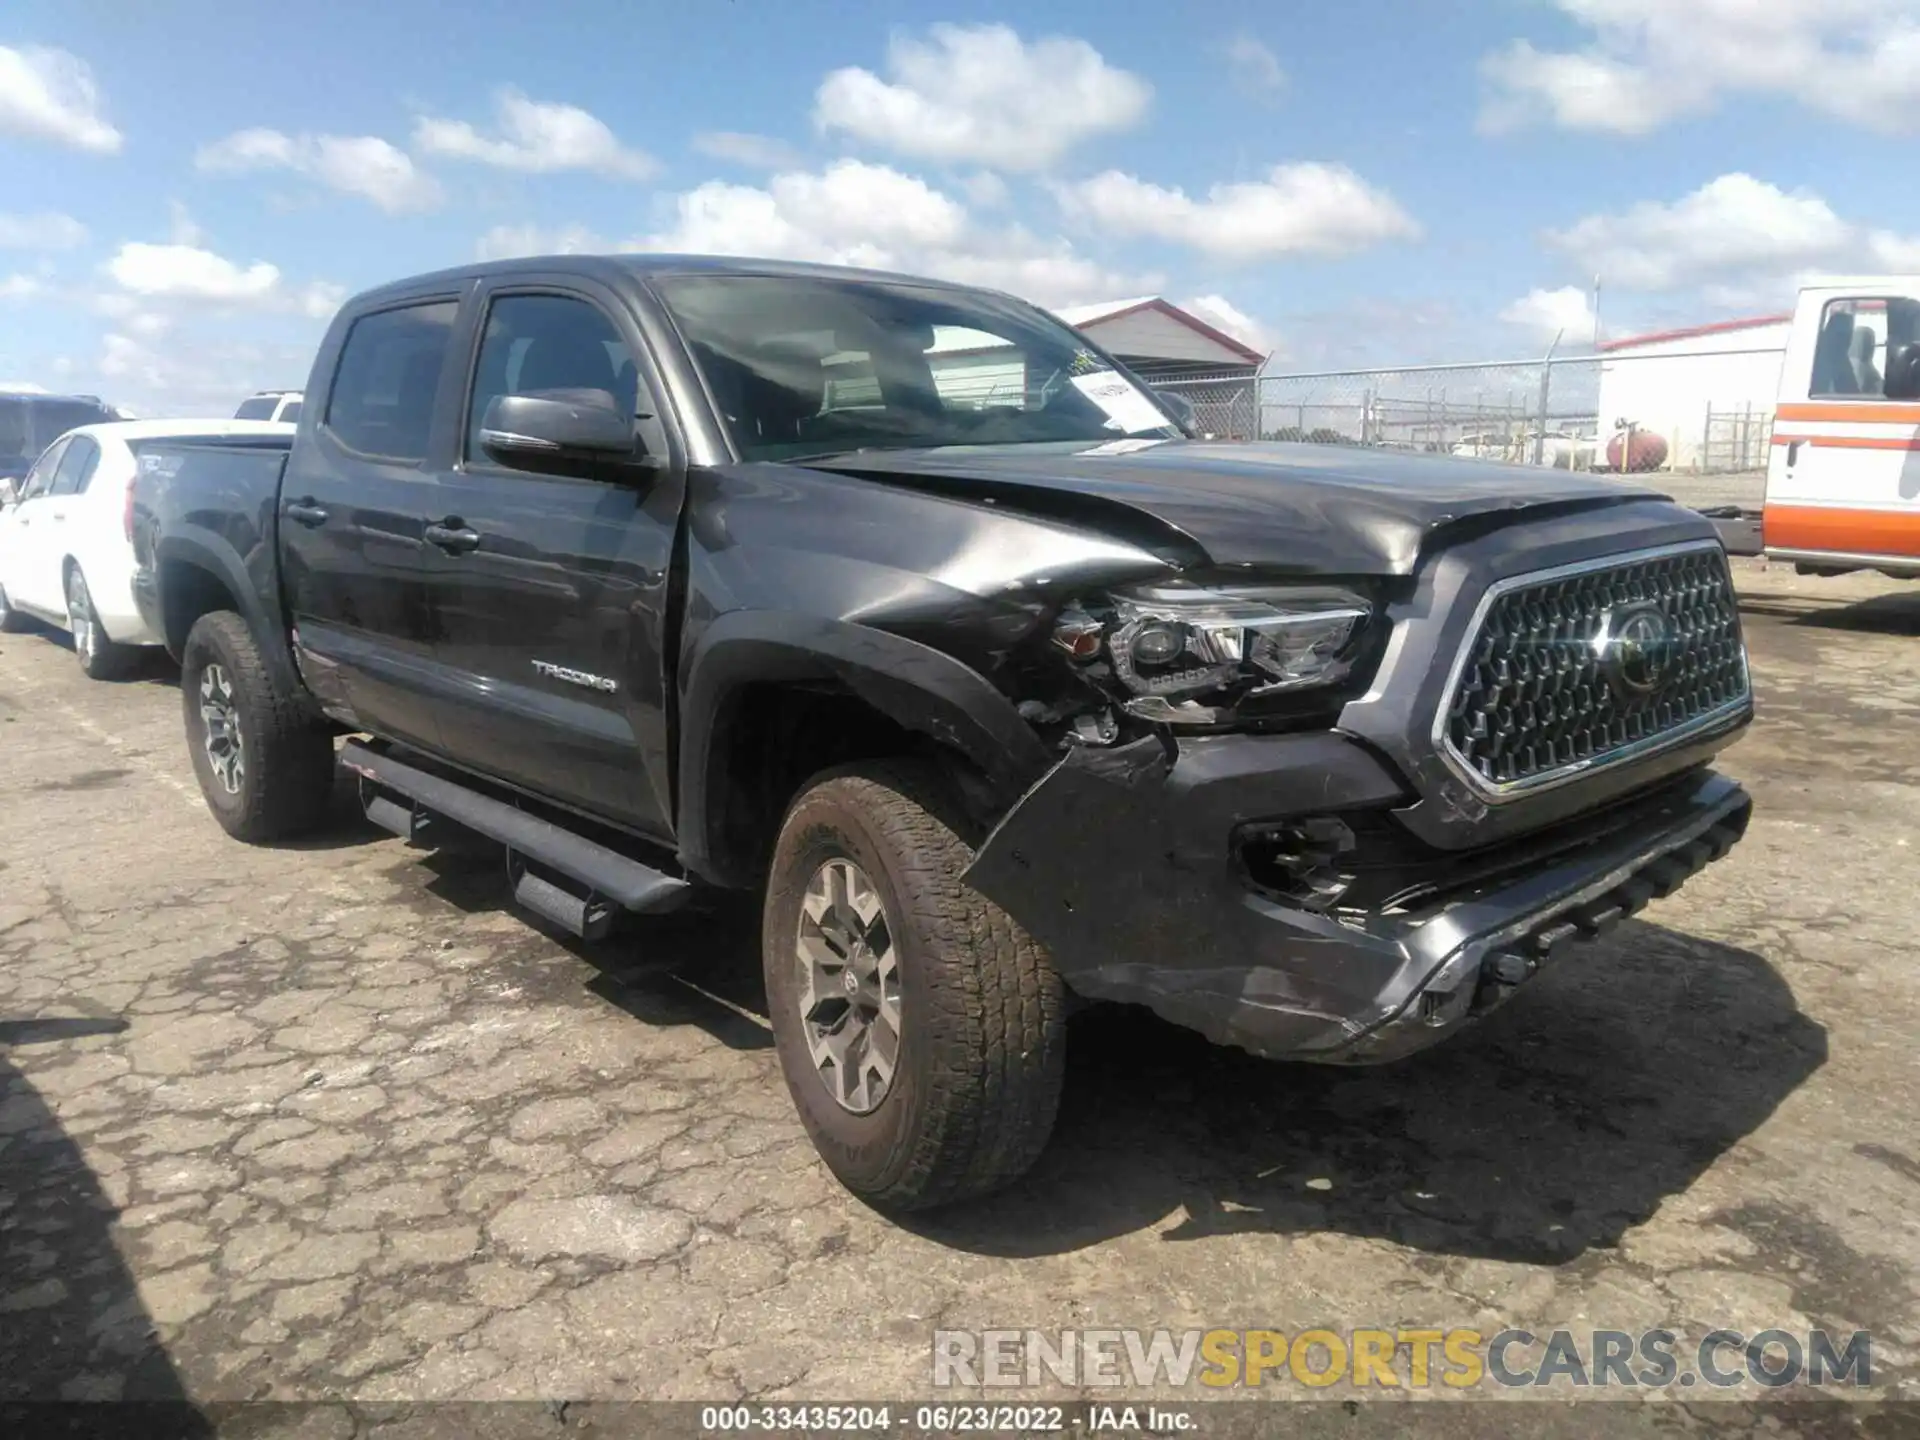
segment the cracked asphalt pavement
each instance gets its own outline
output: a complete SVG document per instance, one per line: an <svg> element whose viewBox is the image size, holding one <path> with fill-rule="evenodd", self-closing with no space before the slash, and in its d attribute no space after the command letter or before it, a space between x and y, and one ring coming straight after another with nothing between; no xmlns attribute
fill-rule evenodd
<svg viewBox="0 0 1920 1440"><path fill-rule="evenodd" d="M33 632L0 643L0 1398L354 1399L924 1397L933 1328L1475 1326L1871 1330L1877 1383L1910 1393L1920 1238L1914 895L1920 844L1920 588L1871 579L1817 580L1740 566L1761 719L1724 765L1755 791L1756 821L1735 855L1603 942L1571 951L1475 1033L1396 1068L1344 1071L1268 1065L1126 1010L1092 1010L1073 1022L1065 1103L1054 1146L1020 1187L974 1209L896 1225L849 1199L816 1161L790 1108L761 1013L752 904L651 925L610 946L563 944L508 907L499 853L412 850L358 819L343 784L337 824L305 846L256 850L228 840L202 809L182 742L177 689L164 664L117 686L86 681L60 639Z"/></svg>

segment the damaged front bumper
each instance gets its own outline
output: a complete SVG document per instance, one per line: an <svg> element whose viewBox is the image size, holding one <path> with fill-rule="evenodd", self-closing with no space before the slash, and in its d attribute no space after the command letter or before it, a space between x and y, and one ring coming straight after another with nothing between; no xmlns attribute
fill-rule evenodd
<svg viewBox="0 0 1920 1440"><path fill-rule="evenodd" d="M1338 1063L1378 1063L1412 1053L1447 1037L1509 997L1563 941L1593 935L1673 889L1738 842L1752 806L1738 783L1696 769L1638 797L1480 856L1450 857L1429 867L1441 880L1405 887L1392 902L1369 908L1291 899L1251 876L1242 850L1250 824L1369 818L1377 831L1409 796L1373 752L1336 733L1288 736L1219 736L1181 741L1173 756L1159 740L1073 752L1030 790L987 839L966 875L969 883L1007 910L1049 949L1067 984L1086 997L1143 1003L1170 1020L1266 1057ZM1366 841L1353 858L1368 861Z"/></svg>

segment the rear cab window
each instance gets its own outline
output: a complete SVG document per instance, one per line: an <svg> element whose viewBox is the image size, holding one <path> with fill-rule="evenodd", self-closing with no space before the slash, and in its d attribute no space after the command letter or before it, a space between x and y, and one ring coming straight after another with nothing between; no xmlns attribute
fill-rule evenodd
<svg viewBox="0 0 1920 1440"><path fill-rule="evenodd" d="M250 398L242 403L236 411L234 418L238 420L272 420L278 403L277 397L263 396Z"/></svg>
<svg viewBox="0 0 1920 1440"><path fill-rule="evenodd" d="M0 473L23 473L35 458L66 433L79 427L113 420L117 417L104 405L91 401L18 394L0 397Z"/></svg>
<svg viewBox="0 0 1920 1440"><path fill-rule="evenodd" d="M341 444L361 454L414 464L426 457L436 403L459 302L446 298L367 313L353 321L337 364L327 402L325 426Z"/></svg>
<svg viewBox="0 0 1920 1440"><path fill-rule="evenodd" d="M76 428L113 421L116 415L102 404L86 401L51 398L31 401L28 405L36 443L42 448Z"/></svg>

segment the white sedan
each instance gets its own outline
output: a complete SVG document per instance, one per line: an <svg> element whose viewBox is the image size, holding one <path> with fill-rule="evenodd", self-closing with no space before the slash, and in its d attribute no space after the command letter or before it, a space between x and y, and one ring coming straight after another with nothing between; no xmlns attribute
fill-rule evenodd
<svg viewBox="0 0 1920 1440"><path fill-rule="evenodd" d="M89 677L105 680L126 672L140 647L163 643L141 617L133 597L132 501L143 452L158 442L173 444L245 436L292 436L292 424L228 420L170 420L85 425L60 437L40 456L12 496L0 496L0 630L18 631L32 618L71 632L75 654Z"/></svg>

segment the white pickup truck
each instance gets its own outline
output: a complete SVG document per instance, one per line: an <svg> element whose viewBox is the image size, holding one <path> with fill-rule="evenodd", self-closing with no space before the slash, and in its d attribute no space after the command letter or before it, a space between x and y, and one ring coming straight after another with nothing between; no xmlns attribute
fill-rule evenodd
<svg viewBox="0 0 1920 1440"><path fill-rule="evenodd" d="M1920 275L1820 281L1801 290L1783 363L1760 531L1760 547L1769 558L1793 562L1806 572L1829 574L1871 569L1899 577L1920 577Z"/></svg>

